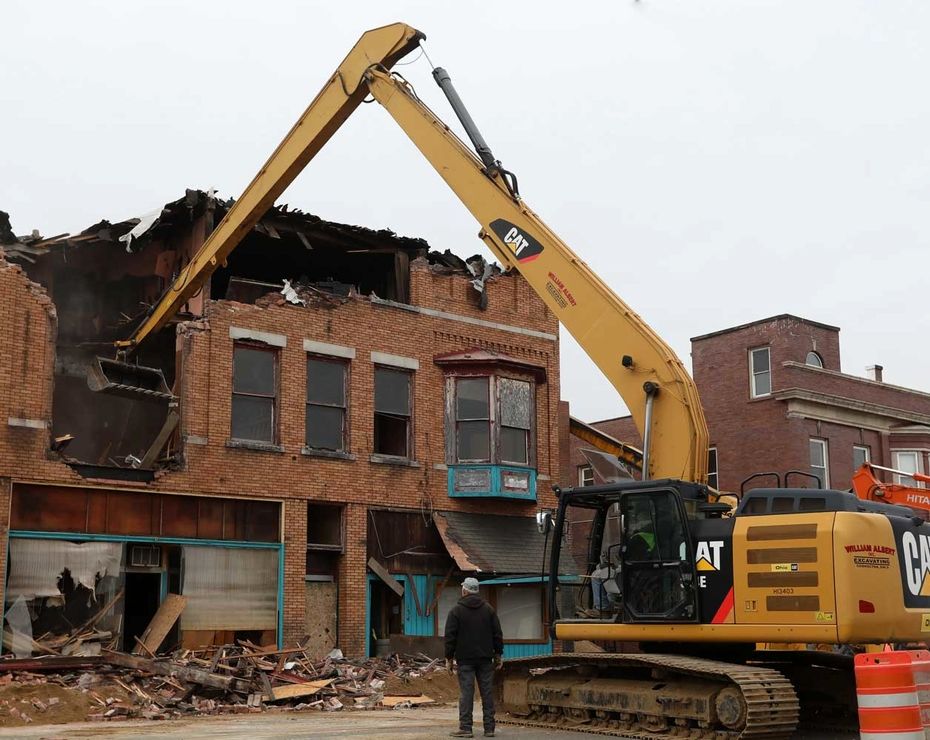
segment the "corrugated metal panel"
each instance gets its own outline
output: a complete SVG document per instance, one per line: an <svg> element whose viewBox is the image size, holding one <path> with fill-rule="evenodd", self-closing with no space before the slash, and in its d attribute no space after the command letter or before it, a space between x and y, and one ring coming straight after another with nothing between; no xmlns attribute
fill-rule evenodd
<svg viewBox="0 0 930 740"><path fill-rule="evenodd" d="M531 657L541 655L550 655L552 652L552 645L551 640L545 644L531 643L523 643L505 644L503 655L505 659Z"/></svg>
<svg viewBox="0 0 930 740"><path fill-rule="evenodd" d="M423 615L417 613L416 605L413 595L413 591L407 579L403 578L405 582L404 611L404 631L406 635L425 636L432 636L434 632L434 616L426 616L425 612L431 598L431 592L428 593L427 575L412 575L413 580Z"/></svg>

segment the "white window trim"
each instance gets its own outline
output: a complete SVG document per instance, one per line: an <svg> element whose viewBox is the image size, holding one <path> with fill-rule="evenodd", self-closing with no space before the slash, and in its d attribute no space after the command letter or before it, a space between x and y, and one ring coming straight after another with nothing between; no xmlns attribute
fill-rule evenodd
<svg viewBox="0 0 930 740"><path fill-rule="evenodd" d="M871 450L869 446L865 445L857 444L853 444L853 459L855 463L855 451L860 450L864 451L864 460L866 463L871 462Z"/></svg>
<svg viewBox="0 0 930 740"><path fill-rule="evenodd" d="M419 362L417 359L394 355L386 353L371 351L371 361L373 364L415 371L419 370Z"/></svg>
<svg viewBox="0 0 930 740"><path fill-rule="evenodd" d="M304 351L310 354L341 358L350 360L355 359L356 355L355 348L332 344L307 339L303 339L303 345Z"/></svg>
<svg viewBox="0 0 930 740"><path fill-rule="evenodd" d="M716 467L714 471L710 471L708 464L708 468L708 484L719 490L719 454L717 446L712 446L708 448L708 463L709 463L710 452L713 450ZM712 485L710 479L711 474L716 478Z"/></svg>
<svg viewBox="0 0 930 740"><path fill-rule="evenodd" d="M830 489L830 483L829 449L828 440L820 438L813 437L809 438L809 443L820 443L823 453L823 462L824 477L823 479L824 489ZM809 466L812 470L816 467L809 460Z"/></svg>
<svg viewBox="0 0 930 740"><path fill-rule="evenodd" d="M759 398L771 395L772 389L772 372L771 351L769 346L763 346L761 347L753 347L748 350L748 355L750 375L750 390L752 398ZM769 391L765 393L758 393L756 390L756 376L765 373L756 373L753 358L754 353L764 349L768 356L768 370L766 372L769 377Z"/></svg>
<svg viewBox="0 0 930 740"><path fill-rule="evenodd" d="M902 453L913 454L916 459L916 468L915 472L923 474L924 472L923 459L925 450L913 448L894 448L890 450L895 468L902 469L898 461L898 455ZM893 474L893 480L895 484L918 487L924 487L922 483L908 476Z"/></svg>
<svg viewBox="0 0 930 740"><path fill-rule="evenodd" d="M248 340L263 343L270 346L284 348L287 344L287 337L284 335L265 332L238 327L229 326L229 337L234 340Z"/></svg>
<svg viewBox="0 0 930 740"><path fill-rule="evenodd" d="M577 465L577 469L578 486L583 487L587 485L585 482L585 473L590 471L591 475L591 485L594 485L594 474L593 467L589 464Z"/></svg>

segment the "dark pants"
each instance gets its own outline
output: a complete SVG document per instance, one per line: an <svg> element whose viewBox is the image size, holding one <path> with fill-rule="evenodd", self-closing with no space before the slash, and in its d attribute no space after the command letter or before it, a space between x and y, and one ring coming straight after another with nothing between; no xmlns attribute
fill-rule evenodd
<svg viewBox="0 0 930 740"><path fill-rule="evenodd" d="M474 684L477 677L483 712L483 724L485 732L495 731L493 684L493 665L490 660L476 664L458 665L458 678L460 691L459 708L459 730L471 731L473 722Z"/></svg>

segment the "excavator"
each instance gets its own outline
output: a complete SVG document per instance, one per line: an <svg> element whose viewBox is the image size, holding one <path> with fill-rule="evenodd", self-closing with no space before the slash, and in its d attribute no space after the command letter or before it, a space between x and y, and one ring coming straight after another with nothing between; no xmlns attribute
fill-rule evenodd
<svg viewBox="0 0 930 740"><path fill-rule="evenodd" d="M916 483L930 484L930 476L917 472L909 472L865 462L854 473L852 479L852 490L862 500L883 502L908 507L925 519L930 518L930 491L926 488L900 483L886 483L879 479L876 470L894 474L903 480L909 478Z"/></svg>
<svg viewBox="0 0 930 740"><path fill-rule="evenodd" d="M580 642L600 649L507 661L497 680L500 699L514 722L642 738L695 738L790 737L804 721L836 728L855 707L851 658L842 652L761 651L757 644L837 645L921 641L930 633L930 526L907 508L859 498L848 492L794 488L751 489L733 511L706 482L708 432L695 384L671 348L541 221L520 196L517 178L495 158L442 67L431 71L474 147L467 146L421 101L413 87L391 67L421 44L424 34L402 22L365 32L190 263L134 332L100 368L100 374L117 373L116 385L130 393L133 373L147 374L130 361L141 342L169 323L354 110L366 99L379 102L481 225L478 236L505 267L519 271L607 377L628 406L644 442L642 451L620 450L642 469L642 479L560 491L553 526L547 593L550 634L567 650ZM141 392L151 387L142 376Z"/></svg>

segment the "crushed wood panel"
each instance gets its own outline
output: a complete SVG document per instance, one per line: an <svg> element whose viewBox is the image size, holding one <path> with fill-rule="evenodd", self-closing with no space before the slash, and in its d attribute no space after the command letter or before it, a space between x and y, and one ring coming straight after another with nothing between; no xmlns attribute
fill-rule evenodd
<svg viewBox="0 0 930 740"><path fill-rule="evenodd" d="M187 601L186 597L176 594L168 594L148 625L140 641L133 650L133 654L140 655L144 652L155 653L185 608Z"/></svg>

